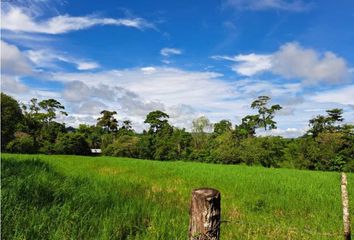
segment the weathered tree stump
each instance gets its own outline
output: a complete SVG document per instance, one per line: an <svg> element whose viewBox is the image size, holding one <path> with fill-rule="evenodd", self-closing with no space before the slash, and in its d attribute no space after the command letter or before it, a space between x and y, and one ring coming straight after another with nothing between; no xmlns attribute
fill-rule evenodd
<svg viewBox="0 0 354 240"><path fill-rule="evenodd" d="M342 203L343 211L343 216L344 234L344 239L347 240L351 240L351 230L350 225L349 206L349 201L347 187L347 178L345 173L342 173L341 184Z"/></svg>
<svg viewBox="0 0 354 240"><path fill-rule="evenodd" d="M190 214L189 237L190 240L219 240L220 232L220 224L221 220L220 218L221 214L220 203L221 198L220 193L218 190L210 188L201 188L199 189L194 189L192 192L192 196L190 208Z"/></svg>

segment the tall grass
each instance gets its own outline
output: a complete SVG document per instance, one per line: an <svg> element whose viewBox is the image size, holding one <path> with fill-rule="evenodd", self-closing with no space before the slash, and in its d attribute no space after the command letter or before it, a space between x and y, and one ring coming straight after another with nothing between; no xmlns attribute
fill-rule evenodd
<svg viewBox="0 0 354 240"><path fill-rule="evenodd" d="M304 171L284 169L268 169L256 167L216 165L198 163L146 161L142 160L104 157L55 156L33 155L15 155L3 154L1 167L2 173L2 192L1 196L2 216L2 239L186 239L188 234L189 204L190 193L193 188L206 186L220 189L222 196L222 219L226 222L221 225L221 239L341 239L342 223L340 189L340 177L338 173ZM354 191L353 176L348 175L349 195ZM354 209L354 199L350 206Z"/></svg>

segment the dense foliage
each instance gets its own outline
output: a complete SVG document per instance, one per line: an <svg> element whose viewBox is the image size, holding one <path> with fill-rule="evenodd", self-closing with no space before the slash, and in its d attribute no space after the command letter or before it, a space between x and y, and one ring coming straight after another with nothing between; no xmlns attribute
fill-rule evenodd
<svg viewBox="0 0 354 240"><path fill-rule="evenodd" d="M1 148L4 149L9 142L10 141L14 138L15 129L17 124L18 124L21 119L22 116L21 111L19 105L17 101L11 97L3 93L1 93Z"/></svg>
<svg viewBox="0 0 354 240"><path fill-rule="evenodd" d="M114 117L118 112L105 110L101 112L101 117L97 119L97 124L91 126L82 124L77 128L66 128L64 124L55 121L58 114L66 114L64 106L59 102L53 99L48 99L39 102L33 98L28 105L22 105L22 111L17 101L2 93L2 110L1 114L2 124L2 150L14 153L33 153L89 155L92 149L101 149L104 155L162 160L184 160L228 164L261 165L265 167L284 167L317 170L338 171L344 170L349 171L354 171L354 125L342 124L343 118L343 109L331 109L326 111L326 115L321 115L309 120L310 129L305 135L295 139L286 139L281 137L269 136L265 137L255 136L258 128L266 131L277 128L274 118L276 112L283 108L279 105L269 105L270 98L266 96L260 96L249 106L258 112L252 115L244 116L240 124L233 126L229 120L223 120L213 124L204 115L192 121L192 132L172 126L169 122L169 115L159 110L148 113L144 122L150 126L140 134L135 132L129 120L119 121Z"/></svg>

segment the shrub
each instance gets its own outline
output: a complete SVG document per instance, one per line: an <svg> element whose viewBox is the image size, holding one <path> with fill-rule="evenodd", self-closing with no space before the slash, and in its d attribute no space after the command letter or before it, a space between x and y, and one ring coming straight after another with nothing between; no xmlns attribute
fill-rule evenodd
<svg viewBox="0 0 354 240"><path fill-rule="evenodd" d="M112 143L102 150L102 153L105 155L123 157L138 157L138 149L137 145L139 140L139 138L135 136L131 136L125 135L126 136L121 136Z"/></svg>
<svg viewBox="0 0 354 240"><path fill-rule="evenodd" d="M259 164L265 167L279 167L283 159L283 151L285 143L284 139L280 137L259 137L255 138L248 138L240 141L239 151L240 157L242 162L244 162L249 165Z"/></svg>
<svg viewBox="0 0 354 240"><path fill-rule="evenodd" d="M91 152L89 145L85 138L82 134L76 133L67 133L65 134L59 135L54 147L56 153L61 154L86 155L89 155Z"/></svg>
<svg viewBox="0 0 354 240"><path fill-rule="evenodd" d="M28 134L20 132L15 134L15 139L9 142L6 147L7 151L8 151L12 153L36 153L37 149L37 148L32 137Z"/></svg>
<svg viewBox="0 0 354 240"><path fill-rule="evenodd" d="M231 132L227 131L216 137L213 141L213 146L211 149L210 153L210 157L213 162L229 164L235 164L240 163L241 160L239 156L238 150L239 150L236 146L236 142Z"/></svg>
<svg viewBox="0 0 354 240"><path fill-rule="evenodd" d="M46 140L41 143L41 147L39 148L39 152L45 154L54 154L56 153L55 144Z"/></svg>

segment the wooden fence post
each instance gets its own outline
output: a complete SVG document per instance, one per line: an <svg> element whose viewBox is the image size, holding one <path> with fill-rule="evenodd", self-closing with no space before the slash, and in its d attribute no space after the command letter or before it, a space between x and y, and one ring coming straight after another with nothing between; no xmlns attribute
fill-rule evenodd
<svg viewBox="0 0 354 240"><path fill-rule="evenodd" d="M219 240L220 232L220 225L221 221L220 217L221 213L221 209L220 202L221 198L220 193L218 190L210 188L201 188L192 190L192 196L190 208L189 240Z"/></svg>
<svg viewBox="0 0 354 240"><path fill-rule="evenodd" d="M350 218L349 213L349 201L347 189L347 178L345 173L342 173L341 178L341 192L342 198L343 216L344 234L344 239L347 240L351 240Z"/></svg>

